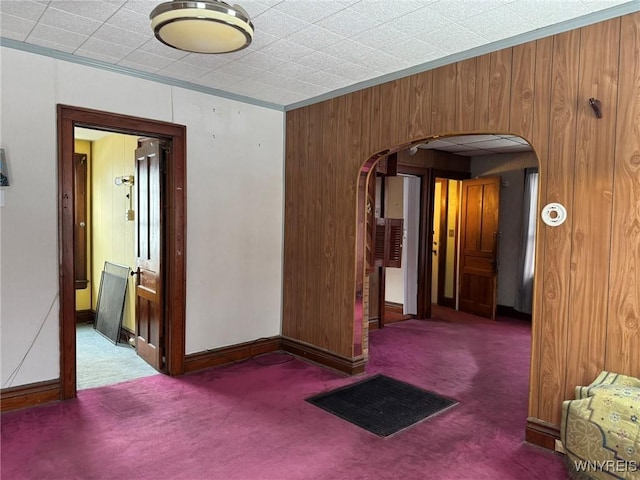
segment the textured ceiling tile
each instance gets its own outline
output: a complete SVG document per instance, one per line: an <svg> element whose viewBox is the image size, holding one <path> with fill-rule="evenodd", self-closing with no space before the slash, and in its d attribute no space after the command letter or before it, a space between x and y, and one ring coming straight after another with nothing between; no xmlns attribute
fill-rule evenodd
<svg viewBox="0 0 640 480"><path fill-rule="evenodd" d="M447 1L436 2L429 7L439 14L456 22L463 19L503 6L511 0L484 0L480 1L476 0L445 0Z"/></svg>
<svg viewBox="0 0 640 480"><path fill-rule="evenodd" d="M2 36L20 41L24 41L35 26L37 24L32 21L6 14L4 12L0 14L0 24L1 28L0 32Z"/></svg>
<svg viewBox="0 0 640 480"><path fill-rule="evenodd" d="M43 24L61 29L78 33L85 35L91 35L100 27L102 23L98 21L92 20L60 10L50 8L45 11L40 20Z"/></svg>
<svg viewBox="0 0 640 480"><path fill-rule="evenodd" d="M275 11L280 11L309 23L314 23L332 15L348 6L353 2L343 1L325 0L321 1L316 1L284 0L273 7Z"/></svg>
<svg viewBox="0 0 640 480"><path fill-rule="evenodd" d="M297 60L297 63L311 68L315 68L321 70L326 70L331 67L336 66L342 63L341 59L332 56L320 51L316 51L308 55Z"/></svg>
<svg viewBox="0 0 640 480"><path fill-rule="evenodd" d="M95 51L86 49L82 47L74 51L73 54L82 57L101 61L107 63L114 64L118 62L121 57L116 57L112 55L109 55L98 53Z"/></svg>
<svg viewBox="0 0 640 480"><path fill-rule="evenodd" d="M450 20L449 20L428 7L426 7L406 15L402 16L390 23L391 26L408 35L413 36L418 38L427 35L433 30L443 27L450 26Z"/></svg>
<svg viewBox="0 0 640 480"><path fill-rule="evenodd" d="M185 55L181 60L182 62L199 66L203 68L210 69L215 69L227 64L233 61L221 55L211 55L203 54L191 53Z"/></svg>
<svg viewBox="0 0 640 480"><path fill-rule="evenodd" d="M381 23L370 18L360 14L353 10L349 9L344 9L327 18L315 23L319 26L345 37L352 37L358 34L375 27Z"/></svg>
<svg viewBox="0 0 640 480"><path fill-rule="evenodd" d="M121 29L108 24L105 24L94 33L93 38L114 43L117 43L128 47L137 48L149 41L153 37L148 33L145 35L127 30Z"/></svg>
<svg viewBox="0 0 640 480"><path fill-rule="evenodd" d="M122 59L128 55L134 50L130 47L126 47L94 38L90 38L81 47L83 51L103 55L110 56L118 59L118 60Z"/></svg>
<svg viewBox="0 0 640 480"><path fill-rule="evenodd" d="M237 62L233 62L219 68L218 71L224 73L242 78L254 78L259 77L265 73L265 71L261 69L255 68L251 66Z"/></svg>
<svg viewBox="0 0 640 480"><path fill-rule="evenodd" d="M502 7L466 19L459 22L460 25L490 41L495 41L517 35L533 29L533 25L526 21L507 7Z"/></svg>
<svg viewBox="0 0 640 480"><path fill-rule="evenodd" d="M580 0L590 11L597 11L612 7L620 4L627 3L629 0Z"/></svg>
<svg viewBox="0 0 640 480"><path fill-rule="evenodd" d="M268 4L263 1L245 0L236 0L238 1L228 2L229 3L238 4L249 14L251 21L258 15L264 12L272 7L272 6Z"/></svg>
<svg viewBox="0 0 640 480"><path fill-rule="evenodd" d="M345 37L334 33L324 28L310 24L309 26L292 34L287 37L287 40L318 50L337 42L345 40Z"/></svg>
<svg viewBox="0 0 640 480"><path fill-rule="evenodd" d="M275 9L270 9L252 19L256 32L262 31L270 35L280 38L284 38L306 27L309 23L295 18L274 10Z"/></svg>
<svg viewBox="0 0 640 480"><path fill-rule="evenodd" d="M0 3L0 12L3 14L7 14L35 22L40 18L46 7L41 4L27 0L2 0ZM4 24L2 24L2 28L4 31Z"/></svg>
<svg viewBox="0 0 640 480"><path fill-rule="evenodd" d="M324 69L328 72L341 77L357 82L375 78L381 75L378 72L353 63L344 61L334 65L329 66Z"/></svg>
<svg viewBox="0 0 640 480"><path fill-rule="evenodd" d="M238 60L235 62L241 63L257 68L265 70L272 70L285 64L286 61L276 57L263 52L262 50L257 52L253 52Z"/></svg>
<svg viewBox="0 0 640 480"><path fill-rule="evenodd" d="M317 70L314 68L310 67L294 62L288 62L283 64L272 69L273 72L283 75L298 78L304 81L308 81L307 79L311 76L316 74Z"/></svg>
<svg viewBox="0 0 640 480"><path fill-rule="evenodd" d="M30 42L35 39L44 40L69 47L77 48L87 40L87 36L47 26L42 24L38 24L31 33L28 38Z"/></svg>
<svg viewBox="0 0 640 480"><path fill-rule="evenodd" d="M460 26L453 27L445 27L431 31L428 37L419 39L449 54L464 51L487 43L487 40L478 34Z"/></svg>
<svg viewBox="0 0 640 480"><path fill-rule="evenodd" d="M351 80L323 71L315 71L305 74L301 74L297 77L306 82L326 87L331 90L342 88L350 84Z"/></svg>
<svg viewBox="0 0 640 480"><path fill-rule="evenodd" d="M245 50L250 51L255 51L260 49L280 39L278 37L274 36L261 31L257 31L254 35L251 45Z"/></svg>
<svg viewBox="0 0 640 480"><path fill-rule="evenodd" d="M347 40L338 44L335 44L326 48L325 53L351 62L355 64L362 65L369 69L379 71L383 70L387 71L388 67L396 69L405 68L409 66L407 62L401 59L352 41Z"/></svg>
<svg viewBox="0 0 640 480"><path fill-rule="evenodd" d="M122 60L129 62L131 62L152 67L156 69L161 69L166 67L175 60L163 57L136 50L130 53L127 57Z"/></svg>
<svg viewBox="0 0 640 480"><path fill-rule="evenodd" d="M152 33L149 16L135 11L123 8L116 12L113 16L108 19L107 23L116 27L136 32L147 35Z"/></svg>
<svg viewBox="0 0 640 480"><path fill-rule="evenodd" d="M353 11L371 18L381 23L389 22L392 24L394 19L400 17L424 7L432 4L438 0L426 1L396 0L365 0L355 4L350 7Z"/></svg>
<svg viewBox="0 0 640 480"><path fill-rule="evenodd" d="M412 37L386 24L383 24L352 37L352 40L372 48L379 49L386 49L391 45L396 45L412 39Z"/></svg>
<svg viewBox="0 0 640 480"><path fill-rule="evenodd" d="M313 52L314 50L299 44L286 40L280 40L261 49L259 52L286 61L294 61Z"/></svg>
<svg viewBox="0 0 640 480"><path fill-rule="evenodd" d="M238 84L245 79L233 75L229 75L218 71L214 71L204 75L194 80L194 83L212 88L221 89L225 89L233 86Z"/></svg>
<svg viewBox="0 0 640 480"><path fill-rule="evenodd" d="M399 57L411 63L418 65L445 56L447 53L432 44L415 39L410 39L399 43L389 43L386 47L381 49L382 52Z"/></svg>
<svg viewBox="0 0 640 480"><path fill-rule="evenodd" d="M507 8L519 16L514 18L526 18L528 23L537 28L567 20L574 17L586 14L590 12L586 5L576 0L569 1L565 0L539 0L532 2L520 0L507 5Z"/></svg>
<svg viewBox="0 0 640 480"><path fill-rule="evenodd" d="M54 8L78 15L86 18L104 22L110 17L125 3L124 0L76 1L78 0L51 0L48 8Z"/></svg>
<svg viewBox="0 0 640 480"><path fill-rule="evenodd" d="M169 76L169 77L187 81L198 78L206 74L210 70L190 64L178 61L177 61L157 72L160 75Z"/></svg>
<svg viewBox="0 0 640 480"><path fill-rule="evenodd" d="M147 41L138 48L139 51L150 53L156 55L166 57L175 60L180 59L190 54L184 51L179 50L169 47L156 39L155 37L150 37Z"/></svg>

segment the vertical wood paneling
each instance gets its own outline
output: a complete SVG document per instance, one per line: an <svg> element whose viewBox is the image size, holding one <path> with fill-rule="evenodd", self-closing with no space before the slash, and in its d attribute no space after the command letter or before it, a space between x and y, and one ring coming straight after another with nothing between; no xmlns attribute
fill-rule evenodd
<svg viewBox="0 0 640 480"><path fill-rule="evenodd" d="M605 369L629 375L640 376L640 195L640 13L622 17L619 65L619 78L615 151L615 174L612 228L612 249L609 270L610 285L608 303L608 318ZM611 108L610 115L615 114Z"/></svg>
<svg viewBox="0 0 640 480"><path fill-rule="evenodd" d="M371 138L372 118L374 115L374 90L372 87L359 91L361 99L360 118L358 119L361 125L360 150L360 162L361 166L374 152L375 154L373 141Z"/></svg>
<svg viewBox="0 0 640 480"><path fill-rule="evenodd" d="M431 95L433 86L432 79L432 71L427 71L410 77L411 81L410 85L411 95L409 115L410 122L409 127L409 139L414 140L423 138L432 133L431 122L431 113L432 109L431 102Z"/></svg>
<svg viewBox="0 0 640 480"><path fill-rule="evenodd" d="M303 297L296 285L299 273L304 275L306 271L302 251L303 235L296 234L302 226L301 222L304 209L299 207L306 201L306 197L296 197L299 193L297 185L305 170L304 166L306 157L304 150L306 144L307 130L309 125L308 116L309 108L290 111L286 117L286 140L285 197L283 271L283 317L291 320L283 323L283 332L285 336L296 337L300 335L297 320L302 310Z"/></svg>
<svg viewBox="0 0 640 480"><path fill-rule="evenodd" d="M538 210L547 203L546 196L548 170L547 166L549 129L550 129L550 95L546 93L551 91L551 72L553 49L553 37L547 37L536 42L535 72L534 81L534 103L532 137L530 141L534 148L539 161L539 179ZM545 262L545 247L546 229L538 217L536 233L536 245L534 287L535 292L533 305L532 326L532 347L530 377L529 408L529 416L539 418L538 406L539 402L539 383L541 348L541 333L545 328L547 319L542 316L544 296L539 293L543 290L543 266ZM543 95L535 92L546 92Z"/></svg>
<svg viewBox="0 0 640 480"><path fill-rule="evenodd" d="M382 149L384 144L381 137L382 124L386 125L385 119L388 119L382 110L381 97L382 86L378 85L367 89L367 100L369 107L369 114L368 123L370 124L369 129L369 152L372 154ZM367 122L367 118L363 118L363 121Z"/></svg>
<svg viewBox="0 0 640 480"><path fill-rule="evenodd" d="M456 64L448 64L433 71L432 114L432 133L436 134L453 133L455 129L456 74L457 68Z"/></svg>
<svg viewBox="0 0 640 480"><path fill-rule="evenodd" d="M340 194L336 180L342 175L341 168L337 165L339 157L343 155L342 148L338 141L323 141L320 177L321 193L317 201L320 209L318 213L321 230L316 233L321 239L320 252L320 286L322 290L318 296L325 298L336 298L337 289L336 254L336 223L338 219L338 198ZM337 301L330 303L321 303L318 307L320 314L328 320L320 325L321 329L318 338L323 338L323 343L318 346L325 348L331 346L341 353L345 352L344 342L351 341L351 337L343 338L340 326L337 322L337 318L344 318L339 315L341 304ZM339 118L338 99L333 99L323 103L323 138L330 139L337 139L339 134L338 124Z"/></svg>
<svg viewBox="0 0 640 480"><path fill-rule="evenodd" d="M509 131L511 88L512 49L508 48L490 54L490 68L489 101L488 125L489 131L500 133Z"/></svg>
<svg viewBox="0 0 640 480"><path fill-rule="evenodd" d="M379 134L380 148L385 149L397 145L399 141L401 128L397 121L400 107L399 100L399 80L395 80L381 85L379 90L380 92L380 102L381 108L380 117L381 121Z"/></svg>
<svg viewBox="0 0 640 480"><path fill-rule="evenodd" d="M539 415L552 423L560 425L560 405L565 396L565 376L571 244L571 229L573 210L573 170L574 166L577 110L578 60L580 33L575 30L554 37L551 95L551 119L549 141L547 187L546 201L562 203L569 213L568 219L561 225L547 230L545 241L545 262L542 269L544 304L540 313L545 322L541 340ZM540 294L540 288L535 293Z"/></svg>
<svg viewBox="0 0 640 480"><path fill-rule="evenodd" d="M531 142L533 126L534 92L535 67L536 57L536 42L531 42L513 47L513 62L511 88L510 117L510 133L516 134Z"/></svg>
<svg viewBox="0 0 640 480"><path fill-rule="evenodd" d="M618 41L620 34L620 19L616 19L580 29L580 56L576 150L574 172L574 194L572 218L571 282L569 296L569 315L567 353L566 392L573 391L575 386L589 384L604 368L606 337L607 317L608 275L602 275L609 267L613 186L614 152L618 74ZM599 99L603 107L602 119L597 119L587 101L592 97Z"/></svg>
<svg viewBox="0 0 640 480"><path fill-rule="evenodd" d="M615 61L619 40L609 26L586 27L581 46L580 31L568 32L476 58L475 62L465 61L287 113L283 334L343 356L357 356L358 334L364 330L353 321L356 259L357 183L360 166L376 151L459 129L516 133L531 141L540 161L540 206L555 201L566 205L570 219L555 229L538 222L529 415L559 426L562 400L572 397L571 387L587 378L602 364L603 342L607 345L603 364L610 370L636 374L640 368L637 352L640 304L640 116L639 13L622 18L617 111L615 107ZM595 121L585 103L591 95L600 97L606 117Z"/></svg>
<svg viewBox="0 0 640 480"><path fill-rule="evenodd" d="M476 58L475 96L474 123L475 130L489 131L489 97L491 70L491 55L487 54Z"/></svg>
<svg viewBox="0 0 640 480"><path fill-rule="evenodd" d="M476 58L471 58L458 63L457 74L456 111L454 130L460 132L467 132L474 130L475 118L475 99L476 77Z"/></svg>
<svg viewBox="0 0 640 480"><path fill-rule="evenodd" d="M340 97L338 103L338 117L342 120L341 127L338 131L337 142L340 151L339 158L343 157L345 152L350 152L348 160L339 165L340 175L333 180L336 184L337 201L336 224L336 251L335 260L337 265L355 265L357 215L361 212L356 212L357 196L357 183L362 157L360 143L362 122L360 121L361 97L357 92L351 95ZM342 340L340 353L345 356L359 357L367 354L366 345L363 341L363 334L368 336L368 323L366 318L362 317L363 323L354 320L354 303L356 279L354 269L343 269L335 273L335 294L334 321L339 323L340 336ZM342 202L352 207L343 209ZM351 248L341 248L349 244Z"/></svg>
<svg viewBox="0 0 640 480"><path fill-rule="evenodd" d="M411 114L411 109L410 105L411 101L411 77L405 77L397 80L398 93L397 97L398 107L396 112L397 134L398 135L396 143L387 146L391 147L407 142L410 137L409 133L410 129L409 125L409 121Z"/></svg>

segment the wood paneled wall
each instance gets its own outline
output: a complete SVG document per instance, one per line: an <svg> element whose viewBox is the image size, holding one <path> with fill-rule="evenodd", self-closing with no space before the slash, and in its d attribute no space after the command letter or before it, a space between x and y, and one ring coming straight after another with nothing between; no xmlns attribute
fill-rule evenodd
<svg viewBox="0 0 640 480"><path fill-rule="evenodd" d="M283 335L347 358L358 359L358 332L354 327L356 271L356 227L359 215L357 198L359 170L370 157L386 150L394 151L435 135L494 132L520 135L532 143L540 162L540 207L552 201L566 205L570 217L563 225L552 228L538 222L538 229L529 416L559 426L561 419L561 401L573 397L573 387L589 383L601 369L640 376L640 13L635 13L400 79L287 113L284 293ZM603 118L597 120L587 101L593 96L602 102Z"/></svg>

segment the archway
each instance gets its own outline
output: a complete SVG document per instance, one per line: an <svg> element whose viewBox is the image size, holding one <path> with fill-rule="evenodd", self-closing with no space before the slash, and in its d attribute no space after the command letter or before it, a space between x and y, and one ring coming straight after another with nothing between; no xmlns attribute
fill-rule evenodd
<svg viewBox="0 0 640 480"><path fill-rule="evenodd" d="M380 152L366 161L361 169L358 181L358 193L356 263L356 293L354 315L354 352L363 344L363 355L367 358L368 330L383 324L385 298L376 299L375 289L368 290L368 280L372 271L366 272L370 268L371 222L373 216L372 199L367 187L372 185L377 163L383 158L397 155L399 162L398 173L421 177L422 184L420 201L423 212L420 217L420 236L417 271L420 282L418 290L417 313L413 318L429 318L431 314L431 272L438 267L432 264L434 198L436 179L456 178L460 179L486 175L480 167L483 158L490 167L485 168L492 175L500 173L500 167L507 175L501 185L511 208L515 197L521 204L524 191L525 168L538 170L539 161L529 142L521 137L506 133L482 133L435 136ZM502 241L505 245L509 244L503 277L505 281L496 287L502 315L519 316L522 306L518 312L514 308L513 296L516 290L513 279L516 275L517 256L512 254L520 248L520 225L522 212L520 207L506 211L507 238ZM441 158L432 157L429 162L412 160L421 157L415 153L426 151L442 153ZM540 193L536 190L533 205L533 229L536 224L535 208ZM531 271L533 268L535 242L529 244ZM380 305L380 311L375 312L370 326L368 313L376 309L376 300ZM503 167L495 166L506 159L510 162ZM524 316L531 318L530 306ZM459 166L467 164L466 171ZM472 162L476 165L473 169L469 166ZM456 306L454 300L449 306ZM448 235L455 233L449 230ZM384 277L382 281L384 293Z"/></svg>

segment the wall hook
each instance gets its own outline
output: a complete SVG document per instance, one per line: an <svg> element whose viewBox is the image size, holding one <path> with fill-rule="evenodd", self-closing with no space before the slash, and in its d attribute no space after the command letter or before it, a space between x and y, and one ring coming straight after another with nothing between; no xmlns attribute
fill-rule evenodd
<svg viewBox="0 0 640 480"><path fill-rule="evenodd" d="M597 118L602 118L601 102L593 97L589 99L589 103L593 110Z"/></svg>

